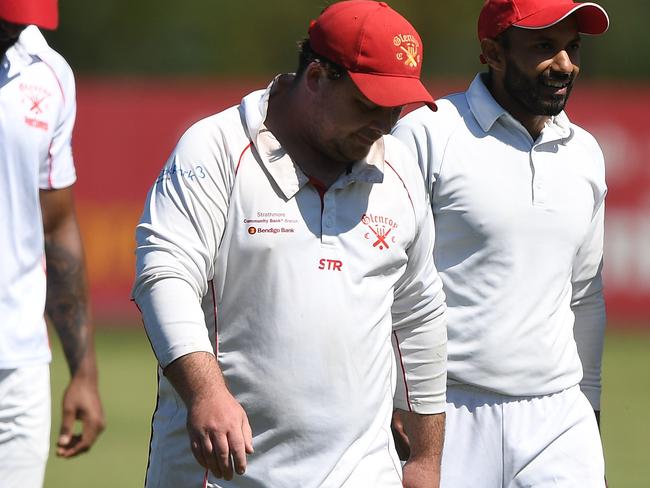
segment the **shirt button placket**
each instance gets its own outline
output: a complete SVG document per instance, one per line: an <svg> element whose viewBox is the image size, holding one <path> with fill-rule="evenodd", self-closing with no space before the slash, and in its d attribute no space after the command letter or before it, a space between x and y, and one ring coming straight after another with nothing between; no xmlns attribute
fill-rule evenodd
<svg viewBox="0 0 650 488"><path fill-rule="evenodd" d="M546 205L546 190L544 156L540 145L536 145L531 153L531 159L534 170L533 191L533 205L540 207Z"/></svg>
<svg viewBox="0 0 650 488"><path fill-rule="evenodd" d="M322 244L330 245L334 245L335 223L336 208L335 201L331 188L324 196L324 205L322 219Z"/></svg>

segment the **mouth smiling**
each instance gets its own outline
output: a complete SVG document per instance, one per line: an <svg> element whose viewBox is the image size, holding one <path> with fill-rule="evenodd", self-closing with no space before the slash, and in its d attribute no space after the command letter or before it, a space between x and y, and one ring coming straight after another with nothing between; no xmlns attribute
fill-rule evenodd
<svg viewBox="0 0 650 488"><path fill-rule="evenodd" d="M540 85L546 89L552 91L556 94L563 95L565 94L572 84L573 80L573 77L564 80L560 80L549 78L545 78L540 80Z"/></svg>
<svg viewBox="0 0 650 488"><path fill-rule="evenodd" d="M565 88L570 85L570 81L565 82L559 81L548 80L546 83L544 83L547 87L556 88Z"/></svg>

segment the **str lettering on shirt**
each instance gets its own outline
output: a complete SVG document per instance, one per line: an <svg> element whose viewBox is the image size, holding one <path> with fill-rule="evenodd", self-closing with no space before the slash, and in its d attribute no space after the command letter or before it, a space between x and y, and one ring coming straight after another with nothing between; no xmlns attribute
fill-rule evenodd
<svg viewBox="0 0 650 488"><path fill-rule="evenodd" d="M342 271L342 265L343 265L342 261L333 259L324 259L319 259L319 263L318 270L337 271Z"/></svg>

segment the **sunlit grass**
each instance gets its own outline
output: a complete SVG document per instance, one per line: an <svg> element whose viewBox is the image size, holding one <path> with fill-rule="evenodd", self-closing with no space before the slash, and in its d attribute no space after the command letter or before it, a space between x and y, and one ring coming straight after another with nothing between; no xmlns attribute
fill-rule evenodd
<svg viewBox="0 0 650 488"><path fill-rule="evenodd" d="M78 459L63 460L51 455L45 482L46 488L117 488L142 487L147 458L151 415L156 401L156 365L149 345L141 327L121 328L104 328L99 329L97 335L97 347L100 370L100 385L108 423L106 430L92 450ZM650 422L648 412L650 405L650 328L643 331L619 331L611 327L607 337L604 362L604 388L601 423L606 455L608 481L611 488L646 488L650 486L650 468L648 442L650 438ZM53 439L58 428L60 396L67 380L67 370L58 341L53 337L52 343L54 358L52 369L53 400Z"/></svg>

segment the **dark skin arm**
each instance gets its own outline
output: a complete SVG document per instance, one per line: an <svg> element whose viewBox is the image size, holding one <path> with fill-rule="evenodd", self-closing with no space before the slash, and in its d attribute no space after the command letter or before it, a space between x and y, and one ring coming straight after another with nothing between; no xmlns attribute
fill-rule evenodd
<svg viewBox="0 0 650 488"><path fill-rule="evenodd" d="M56 450L57 455L67 459L88 451L106 425L99 395L96 360L93 339L93 326L90 320L88 294L83 249L74 207L72 188L40 191L40 201L44 228L47 282L46 315L59 336L70 372L70 381L64 393L62 403L62 418ZM82 424L81 433L74 433L74 427L77 420Z"/></svg>

